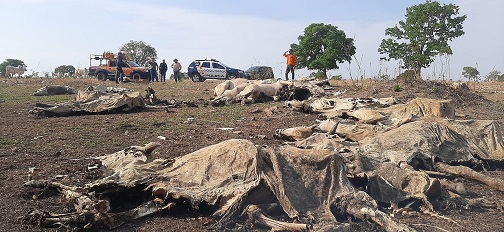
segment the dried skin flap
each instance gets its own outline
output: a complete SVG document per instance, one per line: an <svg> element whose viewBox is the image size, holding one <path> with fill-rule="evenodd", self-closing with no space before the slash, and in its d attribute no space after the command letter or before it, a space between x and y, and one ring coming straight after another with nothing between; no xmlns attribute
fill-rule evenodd
<svg viewBox="0 0 504 232"><path fill-rule="evenodd" d="M95 91L78 91L76 101L62 103L46 104L39 104L29 112L32 114L50 116L65 116L83 114L92 114L106 112L125 112L137 109L143 109L145 106L145 101L139 92L128 92L119 94L117 93L106 93Z"/></svg>
<svg viewBox="0 0 504 232"><path fill-rule="evenodd" d="M394 163L405 162L409 162L416 156L420 155L427 159L432 159L436 158L444 162L451 163L469 162L474 160L474 153L483 159L504 160L502 137L495 122L489 121L478 121L469 126L464 122L440 120L434 120L424 119L403 125L393 130L378 134L374 137L368 138L361 141L361 148L364 153L371 156L381 157L389 160Z"/></svg>
<svg viewBox="0 0 504 232"><path fill-rule="evenodd" d="M254 144L247 140L229 140L199 150L176 159L170 166L158 172L158 181L150 185L154 195L164 197L170 196L176 198L182 197L188 199L195 205L202 202L206 202L212 205L219 204L219 210L213 215L222 215L246 193L259 184L259 176L257 168L257 149Z"/></svg>
<svg viewBox="0 0 504 232"><path fill-rule="evenodd" d="M346 177L345 165L342 157L337 153L327 150L302 149L288 146L275 148L258 148L248 140L229 140L210 146L176 159L166 167L161 159L149 162L149 158L139 155L135 156L135 152L120 152L110 155L103 159L103 164L113 172L110 177L94 183L93 188L98 189L110 185L113 179L117 185L128 186L147 182L152 184L145 190L150 190L155 197L164 198L172 197L188 199L194 207L203 202L219 207L214 216L233 215L239 215L244 206L242 202L255 203L252 199L253 190L262 185L273 194L285 213L292 218L305 215L311 215L321 221L329 221L334 222L334 216L330 209L334 205L337 198L349 198L358 192ZM364 194L365 198L351 200L365 206L372 202L372 198Z"/></svg>

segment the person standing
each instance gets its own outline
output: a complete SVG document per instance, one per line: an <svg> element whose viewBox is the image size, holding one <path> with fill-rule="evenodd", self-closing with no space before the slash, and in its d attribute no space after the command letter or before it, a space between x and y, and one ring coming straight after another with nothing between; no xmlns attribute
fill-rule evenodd
<svg viewBox="0 0 504 232"><path fill-rule="evenodd" d="M157 73L158 67L158 65L154 58L151 58L153 59L149 62L150 70L149 68L150 76L150 81L153 82L155 81L153 80L159 81Z"/></svg>
<svg viewBox="0 0 504 232"><path fill-rule="evenodd" d="M116 70L115 81L117 84L124 81L124 79L123 79L125 75L122 68L126 66L126 57L125 53L120 51L118 54L116 64Z"/></svg>
<svg viewBox="0 0 504 232"><path fill-rule="evenodd" d="M165 59L163 59L162 63L159 64L159 71L161 75L161 82L165 82L166 80L166 74L168 69L167 65L165 61Z"/></svg>
<svg viewBox="0 0 504 232"><path fill-rule="evenodd" d="M297 56L295 56L292 49L290 49L284 53L283 56L287 58L287 64L285 76L286 80L288 80L288 73L291 72L292 78L293 81L294 79L294 72L295 66L297 62Z"/></svg>
<svg viewBox="0 0 504 232"><path fill-rule="evenodd" d="M178 59L174 59L173 62L174 62L171 66L171 67L173 70L174 74L174 78L176 82L181 81L181 76L180 71L182 68L180 63L178 63Z"/></svg>

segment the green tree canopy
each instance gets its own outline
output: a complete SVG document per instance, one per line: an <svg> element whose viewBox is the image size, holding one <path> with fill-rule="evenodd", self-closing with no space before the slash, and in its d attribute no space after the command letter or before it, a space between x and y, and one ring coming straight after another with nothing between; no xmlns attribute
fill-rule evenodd
<svg viewBox="0 0 504 232"><path fill-rule="evenodd" d="M330 24L314 23L305 28L304 33L305 34L298 37L299 44L291 44L294 54L298 57L297 62L297 68L306 68L310 70L317 70L322 73L327 77L327 71L333 69L338 69L338 63L349 62L351 61L351 57L355 54L356 49L352 38L346 38L344 31L338 29L337 27Z"/></svg>
<svg viewBox="0 0 504 232"><path fill-rule="evenodd" d="M135 41L131 40L127 43L122 45L120 49L122 51L126 51L128 60L131 60L141 65L143 65L147 63L151 58L157 59L157 54L156 49L142 41Z"/></svg>
<svg viewBox="0 0 504 232"><path fill-rule="evenodd" d="M406 9L405 21L400 21L398 26L386 29L385 35L392 38L383 39L378 50L381 54L389 54L387 60L393 59L402 60L405 68L413 69L418 79L421 79L421 69L428 67L434 60L435 56L447 54L451 56L452 50L448 43L455 38L464 34L462 23L466 20L466 15L462 16L457 16L459 13L459 7L453 4L443 5L436 1L427 0L426 3L415 5Z"/></svg>
<svg viewBox="0 0 504 232"><path fill-rule="evenodd" d="M68 73L71 75L75 74L75 70L76 70L74 66L70 65L62 65L60 66L56 68L55 68L54 72L57 73L63 74Z"/></svg>
<svg viewBox="0 0 504 232"><path fill-rule="evenodd" d="M475 81L479 79L480 72L474 67L463 67L463 70L462 75L470 81L472 80Z"/></svg>
<svg viewBox="0 0 504 232"><path fill-rule="evenodd" d="M21 65L23 66L26 64L22 61L17 59L6 59L5 61L0 64L0 74L1 72L2 76L5 76L6 66L12 66L17 67Z"/></svg>

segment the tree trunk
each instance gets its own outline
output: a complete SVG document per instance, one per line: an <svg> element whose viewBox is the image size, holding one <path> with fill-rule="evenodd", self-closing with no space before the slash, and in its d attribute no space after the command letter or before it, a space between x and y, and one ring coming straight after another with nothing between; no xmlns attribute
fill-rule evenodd
<svg viewBox="0 0 504 232"><path fill-rule="evenodd" d="M417 80L421 80L422 79L421 76L421 66L417 66L416 68L415 66L415 70L416 78Z"/></svg>

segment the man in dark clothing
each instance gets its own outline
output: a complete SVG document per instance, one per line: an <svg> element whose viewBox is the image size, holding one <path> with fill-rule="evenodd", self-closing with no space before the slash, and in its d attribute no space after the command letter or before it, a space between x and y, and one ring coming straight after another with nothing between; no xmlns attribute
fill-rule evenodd
<svg viewBox="0 0 504 232"><path fill-rule="evenodd" d="M154 82L154 78L157 81L159 81L157 73L158 67L157 61L156 63L154 58L149 62L150 70L150 81L153 82Z"/></svg>
<svg viewBox="0 0 504 232"><path fill-rule="evenodd" d="M165 60L164 58L161 64L160 62L159 69L161 76L161 82L165 82L166 80L166 74L168 69L167 65L165 61Z"/></svg>
<svg viewBox="0 0 504 232"><path fill-rule="evenodd" d="M126 66L126 60L125 53L123 52L119 52L118 55L116 65L116 69L115 82L118 83L123 82L124 80L123 78L125 75L122 68Z"/></svg>

